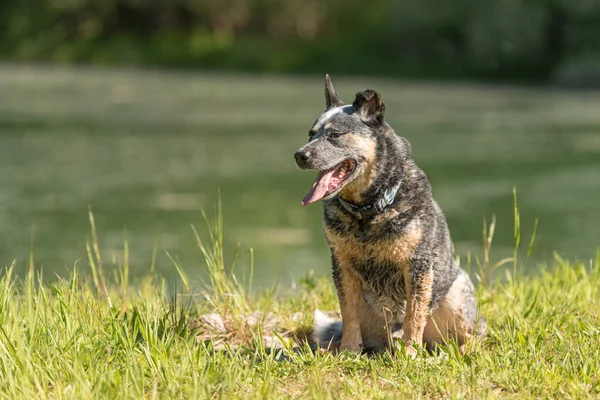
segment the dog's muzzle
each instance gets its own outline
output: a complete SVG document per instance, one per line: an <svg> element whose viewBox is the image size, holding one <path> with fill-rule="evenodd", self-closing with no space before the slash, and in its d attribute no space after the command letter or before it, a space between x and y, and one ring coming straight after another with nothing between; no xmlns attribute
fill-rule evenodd
<svg viewBox="0 0 600 400"><path fill-rule="evenodd" d="M294 155L295 160L298 167L303 168L307 168L307 163L310 157L310 153L309 152L301 151L297 151Z"/></svg>

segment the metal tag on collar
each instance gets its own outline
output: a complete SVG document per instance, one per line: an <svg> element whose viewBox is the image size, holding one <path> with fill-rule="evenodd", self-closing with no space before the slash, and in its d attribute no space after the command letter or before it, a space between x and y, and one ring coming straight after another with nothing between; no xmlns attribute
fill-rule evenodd
<svg viewBox="0 0 600 400"><path fill-rule="evenodd" d="M400 183L399 183L393 187L392 188L385 191L383 200L384 200L386 205L392 204L394 200L396 194L400 186Z"/></svg>

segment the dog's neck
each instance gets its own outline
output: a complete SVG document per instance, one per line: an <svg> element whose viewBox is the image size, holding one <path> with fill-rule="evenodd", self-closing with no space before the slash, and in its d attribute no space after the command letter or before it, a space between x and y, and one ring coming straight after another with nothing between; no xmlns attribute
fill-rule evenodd
<svg viewBox="0 0 600 400"><path fill-rule="evenodd" d="M347 211L358 219L365 219L383 213L385 209L392 205L400 194L400 189L403 184L403 178L404 172L401 164L391 162L390 160L398 160L394 157L390 157L389 151L384 147L378 149L377 159L382 161L376 162L368 166L362 174L356 180L349 184L349 188L340 192L336 199L339 204Z"/></svg>
<svg viewBox="0 0 600 400"><path fill-rule="evenodd" d="M356 179L343 188L339 195L344 200L357 205L364 205L377 201L384 195L385 191L390 189L396 185L402 178L403 172L403 165L406 158L402 152L399 139L391 129L386 125L387 131L382 134L373 135L372 139L375 143L373 154L360 161L364 168Z"/></svg>
<svg viewBox="0 0 600 400"><path fill-rule="evenodd" d="M378 138L375 162L371 163L357 179L349 184L332 200L335 206L345 210L357 217L347 209L379 205L378 209L382 209L381 205L385 204L383 211L393 208L405 209L409 203L411 208L420 207L431 198L430 186L424 173L419 169L406 151L406 147L397 145L400 139L390 130L391 134L386 134ZM352 205L346 208L343 202ZM389 205L387 199L392 201Z"/></svg>
<svg viewBox="0 0 600 400"><path fill-rule="evenodd" d="M338 201L342 207L356 218L360 220L369 218L375 216L384 212L387 207L393 204L403 181L400 180L393 186L384 191L383 196L375 201L365 205L357 205L344 200L341 196L337 196Z"/></svg>

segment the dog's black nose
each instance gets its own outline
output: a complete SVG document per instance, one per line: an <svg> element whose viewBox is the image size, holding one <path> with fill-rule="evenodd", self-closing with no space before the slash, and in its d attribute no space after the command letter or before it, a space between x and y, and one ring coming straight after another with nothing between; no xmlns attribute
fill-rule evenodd
<svg viewBox="0 0 600 400"><path fill-rule="evenodd" d="M298 166L305 166L305 165L308 160L310 156L310 153L308 152L297 151L294 155L294 157Z"/></svg>

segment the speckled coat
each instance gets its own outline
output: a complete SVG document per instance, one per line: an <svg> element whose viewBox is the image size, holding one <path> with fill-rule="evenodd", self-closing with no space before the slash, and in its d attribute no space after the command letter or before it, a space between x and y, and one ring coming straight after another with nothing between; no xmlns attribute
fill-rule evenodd
<svg viewBox="0 0 600 400"><path fill-rule="evenodd" d="M380 94L370 89L358 93L352 105L343 105L327 76L325 89L327 109L316 121L309 133L309 142L295 153L297 163L301 169L328 170L347 160L352 160L355 170L339 189L325 195L323 225L326 239L332 254L333 277L339 296L342 322L333 320L320 313L316 313L314 336L321 345L332 349L358 352L363 350L378 351L388 348L392 337L402 337L409 353L415 354L412 344L434 346L450 338L462 345L471 334L484 334L485 322L478 317L473 285L469 277L453 260L451 240L446 220L440 208L433 199L430 185L425 175L412 159L410 145L405 139L397 135L384 119L385 107ZM354 212L343 205L339 200L352 204L356 209L380 202L386 192L398 184L399 188L392 200L383 210L367 215Z"/></svg>

